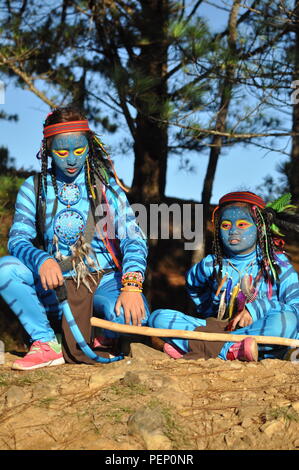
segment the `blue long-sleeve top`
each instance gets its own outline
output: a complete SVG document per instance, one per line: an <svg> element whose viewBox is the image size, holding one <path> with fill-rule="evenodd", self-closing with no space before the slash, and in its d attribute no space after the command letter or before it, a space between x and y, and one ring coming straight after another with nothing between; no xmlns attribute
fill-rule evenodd
<svg viewBox="0 0 299 470"><path fill-rule="evenodd" d="M52 211L56 196L50 173L47 176L47 188L45 230L44 237L45 251L37 248L32 244L36 236L36 196L34 186L34 176L27 178L18 192L13 223L9 233L8 248L11 255L15 256L34 272L38 274L41 266L47 259L54 258L56 249L53 243L55 221L61 211L65 211L67 206L58 199L56 218L52 219ZM107 187L104 201L108 202L110 214L114 219L115 236L119 243L119 249L121 254L122 272L138 271L144 274L146 268L147 248L147 243L144 236L136 222L135 217L124 192L117 184L112 177L108 183L114 190L116 194ZM57 175L58 192L64 183L75 183L80 189L81 197L76 204L71 205L70 209L77 211L82 215L86 224L90 205L85 180L84 167L75 178L68 180L59 173ZM91 245L95 257L101 269L116 268L113 259L97 231L96 230ZM70 256L70 245L59 240L59 249L62 255ZM65 272L63 276L69 276L73 272Z"/></svg>
<svg viewBox="0 0 299 470"><path fill-rule="evenodd" d="M269 299L267 295L267 282L262 278L258 288L258 294L254 301L250 303L246 303L246 308L254 321L259 319L274 311L278 312L293 311L299 316L299 286L298 275L284 254L278 254L278 256L281 272L279 276L280 282L275 284L273 287L272 297ZM227 286L228 280L224 283L218 296L215 295L219 284L213 275L214 255L208 255L188 271L186 278L186 285L189 293L196 306L197 313L201 318L216 317L218 312L219 304L222 293ZM250 274L255 278L260 270L256 256L257 256L255 251L245 255L236 255L232 257L223 259L222 278L228 273L228 279L232 278L232 288L238 283L245 273ZM216 266L217 274L220 268ZM233 268L230 263L232 263L236 269Z"/></svg>

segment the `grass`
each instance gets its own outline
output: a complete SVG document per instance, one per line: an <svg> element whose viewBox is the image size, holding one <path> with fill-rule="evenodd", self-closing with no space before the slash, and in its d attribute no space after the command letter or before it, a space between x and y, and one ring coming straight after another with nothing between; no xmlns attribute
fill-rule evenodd
<svg viewBox="0 0 299 470"><path fill-rule="evenodd" d="M268 411L265 416L267 420L277 420L281 418L285 420L287 422L292 421L299 422L299 414L294 410L290 407L279 407L281 408L276 408Z"/></svg>
<svg viewBox="0 0 299 470"><path fill-rule="evenodd" d="M145 395L150 392L149 388L146 386L142 384L125 384L127 385L121 384L115 384L111 386L109 390L113 393L117 395L128 396L141 395Z"/></svg>
<svg viewBox="0 0 299 470"><path fill-rule="evenodd" d="M191 444L186 436L186 432L177 422L173 414L173 410L167 406L162 404L161 401L155 398L151 400L147 403L147 406L152 409L158 409L164 419L164 427L163 431L165 435L172 443L175 449L182 449L182 447L189 447Z"/></svg>
<svg viewBox="0 0 299 470"><path fill-rule="evenodd" d="M112 419L114 424L122 422L125 415L131 414L135 411L134 410L128 407L124 407L120 406L122 407L118 407L112 410L106 414L107 417Z"/></svg>
<svg viewBox="0 0 299 470"><path fill-rule="evenodd" d="M21 387L29 386L38 383L45 381L49 381L51 378L51 383L53 383L53 376L46 371L42 371L36 370L38 371L31 371L27 374L22 374L9 372L5 372L0 375L0 386L6 387L14 385Z"/></svg>
<svg viewBox="0 0 299 470"><path fill-rule="evenodd" d="M43 407L47 407L47 408L58 398L56 397L46 397L44 398L40 400L39 399L38 405Z"/></svg>

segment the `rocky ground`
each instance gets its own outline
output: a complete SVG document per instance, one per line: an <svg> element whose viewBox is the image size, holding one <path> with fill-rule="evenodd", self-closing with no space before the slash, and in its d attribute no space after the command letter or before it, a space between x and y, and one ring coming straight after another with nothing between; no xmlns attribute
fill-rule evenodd
<svg viewBox="0 0 299 470"><path fill-rule="evenodd" d="M17 355L5 353L5 363L0 366L0 449L70 450L180 450L215 449L236 450L243 449L287 450L299 448L299 363L267 359L257 363L227 362L217 359L190 361L182 359L176 361L144 344L133 343L129 352L123 361L92 366L82 365L66 365L27 372L11 371L10 366Z"/></svg>

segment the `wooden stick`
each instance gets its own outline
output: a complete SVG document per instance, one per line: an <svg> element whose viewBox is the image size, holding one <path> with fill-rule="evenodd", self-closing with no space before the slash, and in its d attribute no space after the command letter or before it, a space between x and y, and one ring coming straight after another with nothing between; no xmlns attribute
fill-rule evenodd
<svg viewBox="0 0 299 470"><path fill-rule="evenodd" d="M146 336L155 336L163 338L169 337L174 338L179 338L200 340L213 341L238 342L248 337L254 337L259 344L270 344L287 346L295 348L295 347L299 347L299 340L289 338L266 336L244 335L240 335L224 333L209 333L194 331L190 331L170 329L163 329L114 323L109 321L92 317L91 320L91 325L105 329L121 333L145 335Z"/></svg>

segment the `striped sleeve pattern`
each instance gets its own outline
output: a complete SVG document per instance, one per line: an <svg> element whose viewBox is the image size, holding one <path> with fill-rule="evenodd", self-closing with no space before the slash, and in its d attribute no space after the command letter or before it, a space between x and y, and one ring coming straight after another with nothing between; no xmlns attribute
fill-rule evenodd
<svg viewBox="0 0 299 470"><path fill-rule="evenodd" d="M284 255L279 255L279 257L286 265L281 267L280 282L279 284L273 293L272 299L268 299L267 292L267 286L264 281L259 291L257 299L253 302L245 305L246 307L254 321L255 321L264 317L271 312L280 312L282 313L290 311L295 312L299 319L299 286L298 275L292 266Z"/></svg>
<svg viewBox="0 0 299 470"><path fill-rule="evenodd" d="M15 213L12 226L9 233L8 248L9 253L17 258L30 269L34 272L38 273L39 269L43 262L52 257L48 253L33 246L32 240L34 240L36 236L36 228L35 224L36 212L36 206L33 176L30 176L22 185L18 193L15 208Z"/></svg>
<svg viewBox="0 0 299 470"><path fill-rule="evenodd" d="M186 278L186 287L188 292L196 306L197 313L203 318L206 318L214 315L214 291L211 287L210 277L212 273L213 269L213 255L209 255L193 266L188 272Z"/></svg>
<svg viewBox="0 0 299 470"><path fill-rule="evenodd" d="M122 254L122 272L140 272L144 276L148 251L146 238L136 222L135 216L124 192L112 178L109 183L116 193L115 195L111 190L107 190L106 194L108 203L110 207L113 207L114 211L115 233L120 245L120 250Z"/></svg>

